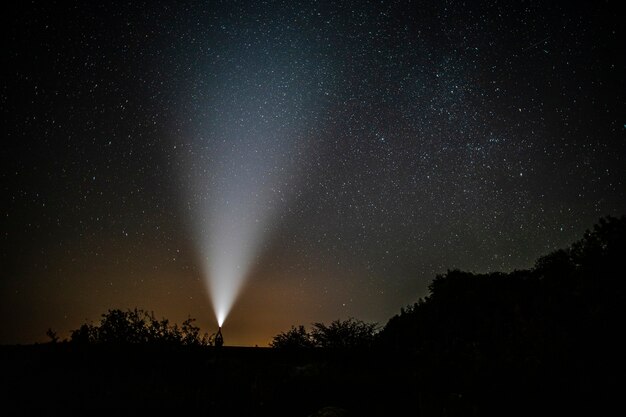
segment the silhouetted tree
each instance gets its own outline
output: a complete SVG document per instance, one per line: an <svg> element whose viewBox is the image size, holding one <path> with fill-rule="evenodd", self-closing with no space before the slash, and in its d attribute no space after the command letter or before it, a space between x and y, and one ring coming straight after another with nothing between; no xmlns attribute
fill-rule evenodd
<svg viewBox="0 0 626 417"><path fill-rule="evenodd" d="M97 327L89 324L83 324L78 329L71 331L70 342L77 344L93 344L99 341L98 336Z"/></svg>
<svg viewBox="0 0 626 417"><path fill-rule="evenodd" d="M314 323L311 333L311 337L316 347L326 348L346 348L367 347L371 345L377 330L377 323L368 323L352 318L350 318L344 321L338 320L332 321L329 326L322 323Z"/></svg>
<svg viewBox="0 0 626 417"><path fill-rule="evenodd" d="M289 349L310 348L315 346L314 342L310 334L308 333L302 324L297 327L292 326L291 329L286 332L282 332L275 336L270 344L270 346L274 348Z"/></svg>
<svg viewBox="0 0 626 417"><path fill-rule="evenodd" d="M327 325L323 323L314 323L311 332L307 332L304 326L292 327L289 331L281 333L275 336L269 346L277 348L308 348L312 347L336 349L369 347L373 342L375 333L378 329L376 323L368 323L352 318L350 318L344 321L336 320Z"/></svg>
<svg viewBox="0 0 626 417"><path fill-rule="evenodd" d="M184 321L181 327L175 324L171 325L167 319L156 320L154 313L149 313L143 310L135 308L134 310L123 311L118 309L110 310L103 315L99 325L84 324L78 329L71 332L71 341L75 343L90 344L154 344L209 345L209 336L205 334L201 335L198 327L192 323L196 320L190 317Z"/></svg>
<svg viewBox="0 0 626 417"><path fill-rule="evenodd" d="M50 343L57 343L59 339L56 332L49 328L46 332L46 334L49 338L50 339Z"/></svg>

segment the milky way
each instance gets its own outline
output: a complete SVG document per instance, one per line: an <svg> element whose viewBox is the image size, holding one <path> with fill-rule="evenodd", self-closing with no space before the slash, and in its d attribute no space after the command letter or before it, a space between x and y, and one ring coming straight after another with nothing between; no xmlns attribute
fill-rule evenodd
<svg viewBox="0 0 626 417"><path fill-rule="evenodd" d="M600 216L626 213L626 119L624 31L613 3L586 5L496 2L331 2L201 2L181 6L155 2L145 5L53 6L46 2L17 9L3 19L5 45L2 105L4 131L2 269L0 281L1 343L42 341L49 326L63 334L110 308L139 306L179 322L191 313L207 331L215 326L204 278L230 246L243 248L231 264L243 266L247 280L228 320L227 342L265 345L272 335L294 324L351 317L381 322L425 294L433 276L454 267L479 272L531 267L538 256L577 240ZM241 230L232 234L229 221Z"/></svg>

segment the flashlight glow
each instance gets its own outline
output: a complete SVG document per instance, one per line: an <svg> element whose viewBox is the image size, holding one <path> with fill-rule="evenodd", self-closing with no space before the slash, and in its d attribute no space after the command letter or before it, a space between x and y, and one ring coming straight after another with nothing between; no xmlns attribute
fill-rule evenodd
<svg viewBox="0 0 626 417"><path fill-rule="evenodd" d="M211 85L210 90L204 93L196 91L188 109L195 117L184 116L192 123L193 140L186 157L185 182L191 186L188 207L192 212L197 249L201 255L204 276L219 327L224 323L245 283L265 241L280 219L276 214L288 203L290 183L295 176L297 156L316 125L317 97L301 94L310 85L317 85L317 80L311 76L318 68L307 59L307 50L298 50L302 55L297 68L293 68L294 58L284 59L284 47L268 38L266 47L254 51L236 38L225 44L223 67L210 62L209 69L220 69L209 78L199 80L199 85Z"/></svg>
<svg viewBox="0 0 626 417"><path fill-rule="evenodd" d="M272 192L264 186L261 179L268 179L268 174L258 167L254 176L242 175L225 177L222 187L216 187L213 191L213 197L206 210L211 214L208 223L208 231L204 238L207 256L205 260L205 272L209 291L219 327L223 324L240 292L262 243L264 232L267 228L273 211Z"/></svg>

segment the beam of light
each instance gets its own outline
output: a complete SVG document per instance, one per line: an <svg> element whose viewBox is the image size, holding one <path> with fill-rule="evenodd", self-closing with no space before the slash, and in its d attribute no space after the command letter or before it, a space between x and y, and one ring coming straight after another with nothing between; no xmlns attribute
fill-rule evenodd
<svg viewBox="0 0 626 417"><path fill-rule="evenodd" d="M194 137L187 174L192 184L191 196L194 233L201 256L207 286L219 327L226 320L269 234L275 227L279 219L277 215L285 206L295 173L294 162L305 147L304 142L311 131L317 108L310 97L302 93L318 83L304 51L295 50L304 55L294 60L293 51L286 55L269 42L260 40L261 45L251 50L247 48L245 54L235 50L224 52L231 64L214 75L217 81L200 82L210 86L205 95L198 94L192 108L200 122L190 128ZM293 62L301 63L295 68Z"/></svg>
<svg viewBox="0 0 626 417"><path fill-rule="evenodd" d="M208 252L205 258L205 271L207 275L208 286L219 327L224 323L240 291L263 242L264 233L269 230L274 211L277 207L273 190L266 182L271 175L268 169L253 158L244 151L241 165L231 168L233 172L224 172L220 183L210 194L210 201L207 201L206 210L208 214L208 232L204 237L204 246Z"/></svg>
<svg viewBox="0 0 626 417"><path fill-rule="evenodd" d="M191 174L195 204L193 228L201 258L206 284L219 327L223 325L239 294L268 234L276 222L276 214L284 203L285 187L285 164L280 156L290 147L285 143L284 132L261 124L254 118L249 118L245 127L237 126L228 120L221 123L220 141L213 138L209 152L202 150L196 155ZM226 115L228 119L239 115L235 112L231 112Z"/></svg>

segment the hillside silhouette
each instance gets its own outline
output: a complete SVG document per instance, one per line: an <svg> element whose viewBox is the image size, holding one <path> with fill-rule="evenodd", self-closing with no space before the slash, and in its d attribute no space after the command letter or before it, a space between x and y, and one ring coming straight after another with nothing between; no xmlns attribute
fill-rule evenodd
<svg viewBox="0 0 626 417"><path fill-rule="evenodd" d="M141 310L109 310L96 325L86 324L73 331L71 341L59 342L55 332L49 329L50 344L30 346L5 346L0 348L4 380L3 403L17 415L45 414L140 414L170 412L228 416L334 416L389 415L444 416L600 414L618 404L621 394L625 347L622 338L626 300L624 264L626 253L626 217L604 217L575 244L539 258L532 269L482 274L453 270L437 276L429 286L429 294L390 319L383 328L355 319L313 324L309 330L301 324L275 336L270 348L214 348L209 335L202 335L190 317L180 328Z"/></svg>

